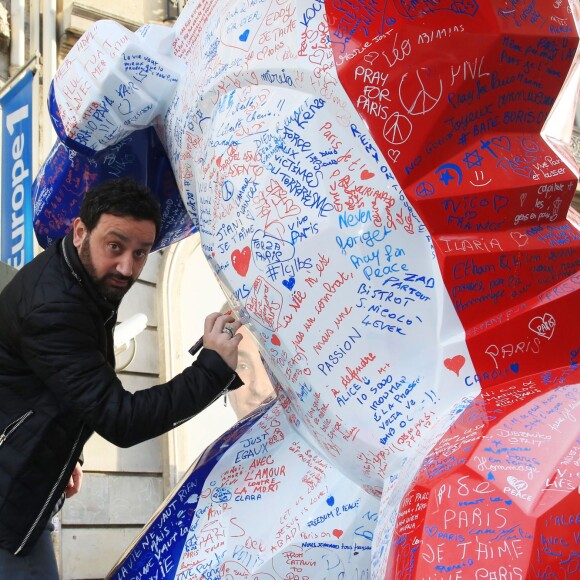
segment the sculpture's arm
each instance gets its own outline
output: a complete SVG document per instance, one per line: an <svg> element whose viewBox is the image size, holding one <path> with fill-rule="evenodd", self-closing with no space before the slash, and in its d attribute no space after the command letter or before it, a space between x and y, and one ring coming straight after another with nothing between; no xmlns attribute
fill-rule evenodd
<svg viewBox="0 0 580 580"><path fill-rule="evenodd" d="M179 76L180 61L172 57L163 47L170 46L172 30L161 26L147 25L132 33L114 21L99 21L83 35L71 50L60 67L52 84L49 99L49 106L54 126L61 141L71 148L88 155L116 144L132 132L152 125L157 117L164 112L176 86Z"/></svg>
<svg viewBox="0 0 580 580"><path fill-rule="evenodd" d="M108 576L110 580L140 577L154 578L161 570L165 578L290 578L307 571L301 578L368 578L373 533L378 516L379 500L347 477L314 448L290 422L282 409L283 402L279 400L257 409L206 449L190 472L185 476ZM367 457L369 464L382 459Z"/></svg>

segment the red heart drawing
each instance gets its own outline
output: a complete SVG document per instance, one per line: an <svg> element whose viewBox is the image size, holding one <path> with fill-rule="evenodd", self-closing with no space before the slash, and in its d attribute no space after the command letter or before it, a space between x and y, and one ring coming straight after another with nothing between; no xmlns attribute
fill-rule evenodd
<svg viewBox="0 0 580 580"><path fill-rule="evenodd" d="M509 151L511 150L511 143L508 137L504 136L500 136L502 137L492 137L491 142L496 146L506 150Z"/></svg>
<svg viewBox="0 0 580 580"><path fill-rule="evenodd" d="M232 252L231 257L231 261L234 268L238 274L242 277L246 275L249 267L251 252L250 248L246 245L241 251L237 249Z"/></svg>
<svg viewBox="0 0 580 580"><path fill-rule="evenodd" d="M222 157L220 156L216 158L216 163L219 168L221 165Z"/></svg>
<svg viewBox="0 0 580 580"><path fill-rule="evenodd" d="M372 65L379 56L379 53L375 51L368 53L363 57L365 61L371 65Z"/></svg>
<svg viewBox="0 0 580 580"><path fill-rule="evenodd" d="M529 241L528 236L519 232L510 232L510 235L519 247L524 247L528 242Z"/></svg>
<svg viewBox="0 0 580 580"><path fill-rule="evenodd" d="M276 346L280 346L281 343L279 338L276 334L272 335L271 340L272 344L273 344Z"/></svg>
<svg viewBox="0 0 580 580"><path fill-rule="evenodd" d="M446 368L456 373L459 378L459 372L464 365L465 364L465 360L464 356L460 355L456 355L456 356L452 358L448 358L444 360L444 364Z"/></svg>
<svg viewBox="0 0 580 580"><path fill-rule="evenodd" d="M343 534L344 533L343 531L338 529L334 529L332 533L335 537L339 539Z"/></svg>
<svg viewBox="0 0 580 580"><path fill-rule="evenodd" d="M390 159L394 162L396 162L398 159L400 155L400 150L390 149L388 151L388 155Z"/></svg>
<svg viewBox="0 0 580 580"><path fill-rule="evenodd" d="M361 179L363 180L367 180L372 178L375 174L365 169L361 173Z"/></svg>
<svg viewBox="0 0 580 580"><path fill-rule="evenodd" d="M550 313L546 313L542 316L537 316L533 318L529 321L528 328L538 335L543 337L549 340L552 338L555 328L556 324L555 318Z"/></svg>
<svg viewBox="0 0 580 580"><path fill-rule="evenodd" d="M528 488L528 484L525 480L521 480L513 476L508 476L507 481L515 490L520 492L524 491Z"/></svg>

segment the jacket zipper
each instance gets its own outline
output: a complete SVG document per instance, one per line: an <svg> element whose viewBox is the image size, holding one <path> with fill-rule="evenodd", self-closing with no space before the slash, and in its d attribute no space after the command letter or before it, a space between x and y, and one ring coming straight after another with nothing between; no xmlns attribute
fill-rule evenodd
<svg viewBox="0 0 580 580"><path fill-rule="evenodd" d="M212 404L219 398L223 395L224 397L224 406L228 405L227 404L227 397L228 389L236 377L235 373L229 381L222 390L218 393L214 399L207 404L205 408L209 407ZM196 413L188 417L173 423L173 428L174 428L188 421L197 415Z"/></svg>
<svg viewBox="0 0 580 580"><path fill-rule="evenodd" d="M73 276L82 287L83 283L83 282L81 278L76 272L73 268L70 261L64 241L63 240L62 246L63 256Z"/></svg>
<svg viewBox="0 0 580 580"><path fill-rule="evenodd" d="M0 447L4 443L11 434L29 417L35 412L30 410L23 415L18 419L14 421L6 427L2 433L0 433Z"/></svg>
<svg viewBox="0 0 580 580"><path fill-rule="evenodd" d="M72 275L77 281L83 287L83 281L82 279L73 268L68 255L65 243L63 240L62 246L63 256L65 261L69 268ZM103 325L106 327L106 325L116 313L116 309L113 309L106 320L105 320Z"/></svg>
<svg viewBox="0 0 580 580"><path fill-rule="evenodd" d="M23 549L39 522L46 510L52 498L64 475L71 460L75 453L82 435L84 428L82 425L77 436L68 458L41 509L35 520L32 524L19 547L14 553L16 556ZM82 285L82 280L75 271L71 264L67 253L65 243L62 244L64 258L74 278ZM17 425L7 433L11 425L8 426L0 437L0 444L5 440L7 436L27 418L28 413L17 421ZM114 316L116 310L113 310L105 322L104 325ZM30 415L33 412L29 411Z"/></svg>
<svg viewBox="0 0 580 580"><path fill-rule="evenodd" d="M23 549L47 508L55 492L63 477L79 443L84 428L82 425L78 434L70 454L64 466L59 475L38 515L28 531L22 542L18 548L14 553L16 556Z"/></svg>

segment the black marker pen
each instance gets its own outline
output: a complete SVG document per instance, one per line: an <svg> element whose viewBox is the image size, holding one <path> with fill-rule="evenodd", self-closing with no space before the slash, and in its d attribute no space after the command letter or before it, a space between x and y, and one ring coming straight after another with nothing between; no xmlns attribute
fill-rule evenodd
<svg viewBox="0 0 580 580"><path fill-rule="evenodd" d="M188 350L188 351L191 356L195 356L203 346L203 336L201 336ZM229 315L233 312L230 309L230 311L224 313L225 315Z"/></svg>

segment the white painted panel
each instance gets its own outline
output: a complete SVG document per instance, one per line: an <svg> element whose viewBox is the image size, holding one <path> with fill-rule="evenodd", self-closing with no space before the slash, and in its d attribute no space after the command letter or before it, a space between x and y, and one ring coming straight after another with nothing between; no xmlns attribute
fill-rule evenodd
<svg viewBox="0 0 580 580"><path fill-rule="evenodd" d="M193 359L186 350L203 334L204 320L209 313L220 310L226 301L225 295L204 256L199 243L199 234L179 242L172 260L166 301L168 328L159 329L164 336L168 375L173 376L190 364ZM213 405L191 420L168 434L170 463L169 468L170 485L174 485L206 447L236 422L236 417L230 405L224 407L223 400L218 400Z"/></svg>
<svg viewBox="0 0 580 580"><path fill-rule="evenodd" d="M99 0L99 2L82 1L74 0L76 1L65 0L64 4L70 6L71 12L72 5L89 6L100 11L105 14L112 15L135 22L143 22L143 0L124 0L122 3L117 0Z"/></svg>
<svg viewBox="0 0 580 580"><path fill-rule="evenodd" d="M163 469L162 453L163 437L158 437L129 448L120 448L105 440L99 435L95 433L86 444L84 450L84 471L119 472L161 473Z"/></svg>
<svg viewBox="0 0 580 580"><path fill-rule="evenodd" d="M149 255L145 266L139 278L141 280L156 284L157 284L160 267L161 263L163 259L163 250L160 250Z"/></svg>
<svg viewBox="0 0 580 580"><path fill-rule="evenodd" d="M103 579L140 531L141 527L137 526L130 528L63 528L62 533L62 544L63 548L62 563L62 570L63 580L94 579Z"/></svg>
<svg viewBox="0 0 580 580"><path fill-rule="evenodd" d="M146 329L137 335L134 341L131 341L127 350L123 352L116 357L117 364L116 365L118 370L151 374L159 374L159 348L158 335L156 330Z"/></svg>
<svg viewBox="0 0 580 580"><path fill-rule="evenodd" d="M135 525L142 525L148 521L164 498L162 490L162 478L158 476L117 475L88 473L84 476L82 488L80 492L66 501L62 511L61 520L63 527L69 525L108 525L112 524Z"/></svg>
<svg viewBox="0 0 580 580"><path fill-rule="evenodd" d="M156 305L157 291L156 287L140 282L138 279L121 302L118 315L118 322L122 322L134 314L139 313L144 313L147 317L149 327L156 327L158 324L157 310Z"/></svg>

